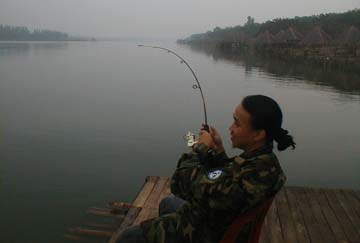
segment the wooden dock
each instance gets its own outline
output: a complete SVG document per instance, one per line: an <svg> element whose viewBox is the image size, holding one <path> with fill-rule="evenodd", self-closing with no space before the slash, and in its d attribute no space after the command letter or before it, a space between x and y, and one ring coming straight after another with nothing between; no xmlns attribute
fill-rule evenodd
<svg viewBox="0 0 360 243"><path fill-rule="evenodd" d="M360 191L337 189L326 189L302 187L284 187L277 195L265 219L260 242L263 243L306 243L310 242L317 243L360 243ZM124 228L132 225L136 225L144 220L158 216L158 206L162 198L170 194L170 179L165 177L149 176L146 180L142 188L134 200L131 204L122 202L110 202L106 208L88 208L88 214L96 216L97 223L91 222L84 223L84 226L69 229L69 233L64 236L68 239L83 242L114 242L110 239L113 238ZM103 222L98 222L102 218Z"/></svg>

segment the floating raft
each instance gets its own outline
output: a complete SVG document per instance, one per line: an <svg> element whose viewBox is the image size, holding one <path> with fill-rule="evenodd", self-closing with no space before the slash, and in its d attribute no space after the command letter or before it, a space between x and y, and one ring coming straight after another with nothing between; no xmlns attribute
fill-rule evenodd
<svg viewBox="0 0 360 243"><path fill-rule="evenodd" d="M326 189L302 187L284 187L276 196L274 201L265 219L260 242L263 243L307 243L311 242L318 243L360 243L360 191L337 189ZM111 202L104 208L99 208L93 207L88 209L88 214L93 216L96 223L92 221L85 222L83 226L69 229L64 238L76 241L85 242L107 242L114 243L113 239L125 228L132 225L136 225L145 220L158 216L158 206L162 198L170 194L170 178L154 176L148 176L142 188L132 203L118 202Z"/></svg>

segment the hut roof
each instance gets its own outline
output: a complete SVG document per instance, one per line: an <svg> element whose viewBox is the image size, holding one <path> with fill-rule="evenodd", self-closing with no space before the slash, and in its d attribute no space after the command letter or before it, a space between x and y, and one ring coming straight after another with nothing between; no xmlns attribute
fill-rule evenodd
<svg viewBox="0 0 360 243"><path fill-rule="evenodd" d="M286 34L284 30L280 30L275 36L276 42L281 43L282 43L286 42L285 37Z"/></svg>
<svg viewBox="0 0 360 243"><path fill-rule="evenodd" d="M254 42L257 44L271 44L276 42L276 40L273 34L271 34L267 29L266 31L261 33L255 38Z"/></svg>
<svg viewBox="0 0 360 243"><path fill-rule="evenodd" d="M286 34L287 40L299 40L299 41L303 39L303 35L292 27L289 27L287 31L286 30Z"/></svg>
<svg viewBox="0 0 360 243"><path fill-rule="evenodd" d="M355 44L360 43L360 30L356 27L352 25L352 26L347 29L344 34L344 38L343 42L346 44Z"/></svg>
<svg viewBox="0 0 360 243"><path fill-rule="evenodd" d="M318 27L314 27L313 30L308 33L301 42L301 44L308 45L323 45L328 44L332 42L332 38L325 32L320 28L322 27L316 26Z"/></svg>
<svg viewBox="0 0 360 243"><path fill-rule="evenodd" d="M277 42L281 43L292 42L296 41L297 42L302 40L303 39L303 35L299 32L294 29L293 27L289 27L286 31L282 30L278 33L277 34L275 37L277 41Z"/></svg>

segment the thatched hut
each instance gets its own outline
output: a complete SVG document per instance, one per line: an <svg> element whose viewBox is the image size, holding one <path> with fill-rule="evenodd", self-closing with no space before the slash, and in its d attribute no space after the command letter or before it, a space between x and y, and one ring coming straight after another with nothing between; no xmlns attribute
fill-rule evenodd
<svg viewBox="0 0 360 243"><path fill-rule="evenodd" d="M279 43L289 43L293 44L294 43L298 43L303 39L303 35L299 32L294 29L293 27L289 27L286 31L282 30L275 35L276 42Z"/></svg>
<svg viewBox="0 0 360 243"><path fill-rule="evenodd" d="M346 30L343 36L343 38L342 43L352 45L356 44L360 44L360 30L356 27L352 25Z"/></svg>
<svg viewBox="0 0 360 243"><path fill-rule="evenodd" d="M259 34L258 35L254 40L254 42L256 45L260 45L271 44L276 43L276 39L272 33L270 31L266 30L266 31Z"/></svg>
<svg viewBox="0 0 360 243"><path fill-rule="evenodd" d="M316 26L318 27L313 28L313 30L308 33L303 39L300 43L300 44L305 45L327 45L332 43L333 41L332 37L330 35L323 31L321 27L320 26Z"/></svg>

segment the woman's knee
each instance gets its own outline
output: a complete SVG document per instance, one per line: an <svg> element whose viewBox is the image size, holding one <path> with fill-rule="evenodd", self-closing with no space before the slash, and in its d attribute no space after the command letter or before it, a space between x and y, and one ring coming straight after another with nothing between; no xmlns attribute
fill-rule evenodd
<svg viewBox="0 0 360 243"><path fill-rule="evenodd" d="M182 199L172 195L169 196L162 199L159 205L159 215L162 215L170 213L176 212L177 209L183 206L183 203L184 205L186 201Z"/></svg>

